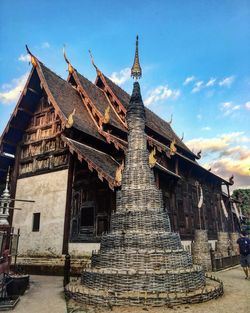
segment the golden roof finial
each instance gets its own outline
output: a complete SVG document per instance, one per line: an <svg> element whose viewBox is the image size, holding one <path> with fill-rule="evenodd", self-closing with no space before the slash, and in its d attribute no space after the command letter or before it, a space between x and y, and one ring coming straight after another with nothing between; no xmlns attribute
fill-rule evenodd
<svg viewBox="0 0 250 313"><path fill-rule="evenodd" d="M142 72L139 61L138 46L138 34L136 37L136 49L135 54L134 61L131 71L131 77L132 77L137 80L142 77Z"/></svg>
<svg viewBox="0 0 250 313"><path fill-rule="evenodd" d="M171 143L170 146L170 155L172 156L176 153L177 149L175 145L176 143L176 139L174 138Z"/></svg>
<svg viewBox="0 0 250 313"><path fill-rule="evenodd" d="M118 167L116 170L115 176L115 180L118 185L120 185L122 180L122 173L124 169L124 160L122 160L122 162Z"/></svg>
<svg viewBox="0 0 250 313"><path fill-rule="evenodd" d="M69 61L66 55L65 44L63 48L63 52L64 58L65 60L68 65L68 71L71 75L74 71L74 68L73 67Z"/></svg>
<svg viewBox="0 0 250 313"><path fill-rule="evenodd" d="M66 128L71 128L73 126L74 122L74 118L73 118L75 114L76 110L75 107L73 111L71 114L70 113L67 119L67 121L65 125Z"/></svg>
<svg viewBox="0 0 250 313"><path fill-rule="evenodd" d="M105 110L103 121L104 125L105 124L109 123L110 119L110 106L108 106Z"/></svg>
<svg viewBox="0 0 250 313"><path fill-rule="evenodd" d="M101 74L101 72L97 66L95 64L92 54L90 49L88 50L90 55L91 61L96 70L98 76L99 75Z"/></svg>
<svg viewBox="0 0 250 313"><path fill-rule="evenodd" d="M157 161L156 157L155 159L156 152L156 148L154 147L150 153L149 156L149 164L150 168L154 167Z"/></svg>
<svg viewBox="0 0 250 313"><path fill-rule="evenodd" d="M37 65L37 61L36 57L32 54L27 45L27 43L25 46L28 54L29 54L31 58L31 62L34 67L38 66Z"/></svg>

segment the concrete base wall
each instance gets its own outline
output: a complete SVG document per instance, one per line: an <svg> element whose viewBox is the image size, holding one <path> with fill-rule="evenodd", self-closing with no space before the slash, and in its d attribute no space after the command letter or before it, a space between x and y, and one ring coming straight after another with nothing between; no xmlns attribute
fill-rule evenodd
<svg viewBox="0 0 250 313"><path fill-rule="evenodd" d="M68 170L54 172L20 179L17 180L16 197L18 199L23 199L34 200L35 203L16 202L16 207L22 208L22 211L14 210L13 226L20 229L19 255L32 256L62 256L62 250L64 226L64 221L66 201ZM36 232L32 231L33 223L33 213L40 213L40 230Z"/></svg>

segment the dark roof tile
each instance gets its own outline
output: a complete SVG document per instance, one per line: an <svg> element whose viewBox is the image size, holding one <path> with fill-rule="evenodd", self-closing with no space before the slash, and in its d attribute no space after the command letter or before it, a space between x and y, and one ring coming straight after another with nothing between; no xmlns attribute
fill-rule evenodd
<svg viewBox="0 0 250 313"><path fill-rule="evenodd" d="M40 62L40 66L45 79L48 85L49 89L53 96L57 104L65 116L67 118L72 111L76 108L76 113L74 117L74 123L73 127L85 133L95 137L101 140L104 140L102 136L98 132L96 127L91 119L88 112L83 103L78 92L66 81L54 73Z"/></svg>

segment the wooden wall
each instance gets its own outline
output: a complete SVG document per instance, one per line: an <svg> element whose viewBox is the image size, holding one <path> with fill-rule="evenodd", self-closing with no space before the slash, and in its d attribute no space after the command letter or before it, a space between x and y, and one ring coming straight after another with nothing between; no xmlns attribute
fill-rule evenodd
<svg viewBox="0 0 250 313"><path fill-rule="evenodd" d="M58 117L56 117L53 107L49 104L45 95L40 100L27 128L20 144L21 148L19 164L19 176L23 177L40 173L43 173L47 171L61 169L67 166L68 162L68 155L66 145L60 140L61 127L61 123Z"/></svg>

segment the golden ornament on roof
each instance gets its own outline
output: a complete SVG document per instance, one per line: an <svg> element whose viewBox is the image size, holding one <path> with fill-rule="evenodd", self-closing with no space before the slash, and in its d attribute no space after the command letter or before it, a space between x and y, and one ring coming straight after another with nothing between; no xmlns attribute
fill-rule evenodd
<svg viewBox="0 0 250 313"><path fill-rule="evenodd" d="M110 119L110 106L108 106L105 110L103 121L104 125L105 124L109 123Z"/></svg>
<svg viewBox="0 0 250 313"><path fill-rule="evenodd" d="M115 181L119 184L121 183L122 179L122 173L124 169L124 160L122 160L122 162L118 167L116 170L115 177Z"/></svg>
<svg viewBox="0 0 250 313"><path fill-rule="evenodd" d="M75 114L76 110L75 108L73 111L68 117L67 121L65 125L66 128L71 128L73 126L74 122L74 118L73 118Z"/></svg>
<svg viewBox="0 0 250 313"><path fill-rule="evenodd" d="M149 164L150 168L154 167L157 161L156 157L155 159L156 151L155 146L150 153L149 156Z"/></svg>
<svg viewBox="0 0 250 313"><path fill-rule="evenodd" d="M175 145L176 143L176 139L173 139L173 140L170 145L170 155L174 155L176 153L177 149Z"/></svg>
<svg viewBox="0 0 250 313"><path fill-rule="evenodd" d="M35 67L36 67L38 63L37 64L37 60L36 57L32 54L27 45L25 45L26 47L27 53L30 55L31 59L31 64Z"/></svg>
<svg viewBox="0 0 250 313"><path fill-rule="evenodd" d="M66 62L68 65L68 71L71 75L74 71L74 68L73 67L69 61L66 55L65 45L63 48L63 52L64 58Z"/></svg>
<svg viewBox="0 0 250 313"><path fill-rule="evenodd" d="M99 69L95 64L92 54L90 49L89 48L89 52L92 64L95 68L97 73L97 75L101 75L101 71Z"/></svg>
<svg viewBox="0 0 250 313"><path fill-rule="evenodd" d="M136 49L135 54L134 61L131 71L131 77L132 77L137 80L142 77L142 72L139 61L138 46L138 34L136 37Z"/></svg>

